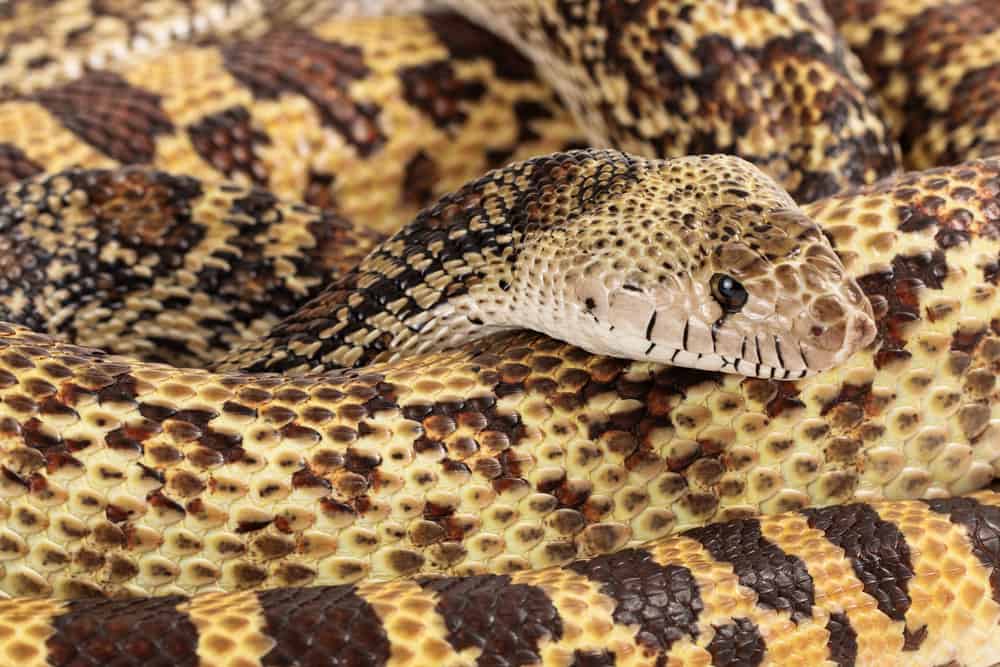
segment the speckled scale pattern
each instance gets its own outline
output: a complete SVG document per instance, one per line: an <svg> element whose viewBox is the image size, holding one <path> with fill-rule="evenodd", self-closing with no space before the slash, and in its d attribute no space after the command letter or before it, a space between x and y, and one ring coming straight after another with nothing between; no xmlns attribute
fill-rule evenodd
<svg viewBox="0 0 1000 667"><path fill-rule="evenodd" d="M802 577L822 592L797 612L773 607L738 575L729 559L718 560L691 533L660 539L637 548L572 563L569 567L503 575L477 575L336 586L122 600L62 601L21 599L0 601L0 655L24 664L49 666L103 664L114 655L114 664L311 665L381 666L386 665L701 665L722 666L828 664L840 666L957 664L981 667L994 663L992 640L1000 615L1000 600L988 585L1000 571L997 549L981 550L984 539L995 543L1000 493L980 492L956 501L881 501L824 508L830 522L861 530L874 517L898 531L914 557L912 571L884 570L884 582L930 596L921 603L930 613L880 606L854 574L846 554L797 513L729 521L712 526L720 541L730 542L757 531L770 536L778 557L758 562L760 577L778 581L792 558L802 559Z"/></svg>
<svg viewBox="0 0 1000 667"><path fill-rule="evenodd" d="M489 32L451 14L350 19L324 16L338 11L337 2L249 0L235 4L204 1L202 5L224 5L246 19L232 25L220 23L215 36L157 31L161 39L136 53L120 53L72 76L44 76L29 68L31 86L0 98L0 186L31 175L74 167L106 168L124 165L145 165L207 181L233 180L266 188L278 196L321 206L358 224L393 232L437 198L492 168L520 159L585 144L582 135L553 92L537 80L531 62ZM65 18L46 24L38 10L19 9L36 36L29 51L67 31L90 35L117 25L111 17L98 18L87 33L86 0L65 0L56 4ZM111 3L125 13L178 14L212 27L220 9L167 1ZM0 86L8 67L18 67L21 52L15 39L14 59L0 66ZM0 26L16 31L15 22L0 20ZM123 44L110 38L100 43Z"/></svg>
<svg viewBox="0 0 1000 667"><path fill-rule="evenodd" d="M501 330L528 329L545 333L593 352L712 370L732 370L755 377L798 378L826 370L871 341L875 327L870 307L817 226L772 180L744 160L722 155L649 160L614 151L585 149L542 156L494 170L436 202L308 304L258 340L239 347L215 366L227 370L295 372L362 366L452 347ZM726 313L712 292L712 281L722 275L734 276L748 296L745 309Z"/></svg>
<svg viewBox="0 0 1000 667"><path fill-rule="evenodd" d="M435 395L410 404L402 432L378 420L400 408L386 367L345 375L354 393L342 404L341 377L316 392L308 380L257 384L233 400L233 384L203 380L205 373L157 369L14 330L12 350L0 354L4 450L1 550L12 555L2 574L5 593L33 595L172 594L170 599L84 603L27 598L0 604L0 656L16 664L59 664L80 646L70 627L95 633L95 648L115 646L122 661L151 655L129 624L151 616L183 633L155 656L173 663L229 664L350 663L483 664L866 664L987 665L995 662L997 497L946 498L987 483L997 458L995 424L997 233L997 165L987 161L905 176L810 207L875 306L879 339L857 365L807 381L780 384L611 362L531 336L501 339L438 359L433 381L411 366L401 378ZM4 183L72 163L100 167L150 159L169 169L179 154L207 181L222 175L280 190L326 208L403 211L388 230L446 189L445 154L408 145L375 170L331 168L337 161L316 163L292 179L276 172L280 132L254 115L265 100L222 95L225 106L204 109L197 100L163 106L169 96L121 63L150 58L150 24L118 11L129 4L162 18L176 3L10 2L1 9L31 28L11 36L15 82L27 84L5 118L29 118L57 141L0 142L0 177ZM973 1L873 2L826 3L890 107L885 111L908 164L921 167L989 154L995 150L991 4ZM491 114L508 113L492 77L469 75L486 33L459 29L463 38L425 61L421 48L401 49L417 57L391 73L402 85L384 87L429 119L419 137L466 137L480 99ZM452 490L475 480L497 493L486 529L451 509L448 497L426 493L414 531L380 518L377 492L399 497L381 457L386 433L411 445L414 459L441 467L412 471L419 487L454 475ZM808 570L814 601L790 613L753 587L702 531L640 548L632 512L664 509L644 524L652 537L707 521L786 509L801 511L714 530L722 543L756 543L778 564L762 578L775 581ZM449 638L448 606L425 580L361 583L387 543L385 577L415 570L452 576L446 587L503 600L510 587L536 616L510 633L473 616L461 650ZM91 89L110 91L81 124L66 96L88 110L89 89L73 88L73 48L65 62L38 55L81 24L38 20L34 9L62 5L125 36L124 62L99 54ZM504 56L488 64L548 101L518 100L505 135L486 121L473 136L502 139L483 159L490 166L513 156L512 145L577 131L518 59ZM324 80L351 87L348 101L311 109L349 115L374 99L356 92L383 72L362 41L389 45L392 28L370 40L370 26L404 26L406 36L457 34L415 20L351 23L329 51L343 69ZM257 514L245 508L282 495L285 472L295 490L318 490L323 516L350 535L333 543L318 528L298 543L303 513ZM854 127L870 142L831 148L815 164L864 164L864 172L830 169L855 184L894 168L884 128ZM805 199L835 188L827 173L795 172L781 149L758 161ZM336 590L280 588L269 598L254 587L323 582L295 548L320 544L320 557L374 544L374 551L327 562ZM192 52L222 54L213 41L229 32L251 48L274 26L273 16L252 13L248 31L215 24ZM849 56L829 73L798 67L804 95L847 76L855 85L844 99L856 105L865 86ZM623 547L643 586L597 561L538 573L519 571ZM734 4L742 12L795 12L827 33L829 22L809 4L756 0ZM272 459L268 447L307 453L244 492L244 471ZM299 108L336 149L356 158L353 131L310 115ZM797 63L810 40L794 38L745 54ZM502 565L470 566L461 542L470 529ZM130 121L101 132L99 119L118 94L128 105ZM195 91L203 102L220 91L210 58L186 61L210 85ZM589 376L575 400L556 390L582 377L559 372L568 359ZM666 625L637 629L620 608L643 607ZM871 499L872 505L804 510L805 503ZM696 56L732 58L724 41L712 39ZM567 451L591 469L558 475ZM264 447L246 446L244 426L262 427ZM466 149L451 187L474 174ZM374 197L357 183L391 184L389 197ZM667 501L632 490L654 480ZM795 166L815 141L789 148ZM915 101L906 109L891 108L899 90ZM312 22L280 27L314 37ZM249 588L238 593L187 594L218 588ZM548 437L574 440L544 453ZM135 400L152 385L161 402ZM223 3L184 2L184 12ZM78 46L103 33L88 26ZM548 540L551 529L580 538ZM448 374L468 362L464 381ZM923 502L876 501L921 495ZM552 6L572 18L572 2ZM450 438L464 427L476 436Z"/></svg>
<svg viewBox="0 0 1000 667"><path fill-rule="evenodd" d="M733 153L752 161L776 178L800 202L813 201L849 186L869 183L897 171L900 153L883 121L866 74L841 38L819 0L768 0L764 2L686 2L671 0L566 2L562 0L482 1L448 0L445 4L502 33L532 56L546 80L560 92L595 145L607 145L638 154L667 156L702 153Z"/></svg>
<svg viewBox="0 0 1000 667"><path fill-rule="evenodd" d="M381 235L350 223L334 213L279 200L272 193L250 187L202 182L192 178L139 167L116 170L70 170L23 180L0 193L0 290L4 295L0 317L75 341L81 341L113 352L190 367L203 366L238 343L261 336L361 260L381 239Z"/></svg>
<svg viewBox="0 0 1000 667"><path fill-rule="evenodd" d="M1000 148L1000 114L995 103L1000 89L1000 18L995 2L987 0L825 0L825 5L848 44L856 51L882 99L885 116L901 144L907 168L920 169L996 154Z"/></svg>
<svg viewBox="0 0 1000 667"><path fill-rule="evenodd" d="M12 0L0 6L0 40L7 51L0 67L0 93L7 95L30 92L49 85L71 81L87 69L119 69L135 62L156 57L181 43L216 41L242 35L256 34L278 25L314 22L336 13L355 13L345 0L327 3L308 0L151 0L144 2L125 0Z"/></svg>
<svg viewBox="0 0 1000 667"><path fill-rule="evenodd" d="M4 442L0 542L5 558L1 585L8 594L186 594L202 590L348 583L418 574L504 575L619 550L712 521L864 499L942 498L988 484L1000 453L996 422L996 260L1000 255L987 213L997 204L1000 164L989 160L908 176L805 208L833 240L875 305L879 340L840 367L803 380L783 383L601 357L532 333L481 340L467 348L344 372L317 375L219 374L140 363L61 343L19 327L5 327L0 358ZM790 550L762 528L758 543ZM906 270L897 280L868 280L864 277Z"/></svg>

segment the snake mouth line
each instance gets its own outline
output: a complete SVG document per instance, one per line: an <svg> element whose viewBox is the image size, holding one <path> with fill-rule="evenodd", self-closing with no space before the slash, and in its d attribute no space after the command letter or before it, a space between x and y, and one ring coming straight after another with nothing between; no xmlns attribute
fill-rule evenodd
<svg viewBox="0 0 1000 667"><path fill-rule="evenodd" d="M695 368L699 370L737 374L764 379L787 380L799 380L817 372L807 367L795 370L785 367L779 367L763 363L750 361L744 358L734 357L713 353L702 353L674 348L666 357L665 362L675 366ZM647 350L647 357L659 346L654 343ZM663 359L662 355L657 355L656 360Z"/></svg>
<svg viewBox="0 0 1000 667"><path fill-rule="evenodd" d="M784 380L798 380L817 374L841 363L872 341L875 325L862 315L850 317L842 335L837 338L834 345L824 345L818 336L816 340L804 339L791 330L784 334L772 327L767 330L720 333L721 318L711 325L703 325L689 317L680 319L672 327L673 335L657 336L655 332L659 322L665 322L664 311L653 311L641 333L633 331L631 336L639 340L620 337L613 343L620 349L628 348L636 358L677 366L695 368L708 371L730 373L763 379ZM622 330L612 325L610 331Z"/></svg>

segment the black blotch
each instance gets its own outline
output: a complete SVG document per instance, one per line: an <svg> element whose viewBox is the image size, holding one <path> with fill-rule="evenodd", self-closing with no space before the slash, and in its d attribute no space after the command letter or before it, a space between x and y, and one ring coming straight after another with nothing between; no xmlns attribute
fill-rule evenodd
<svg viewBox="0 0 1000 667"><path fill-rule="evenodd" d="M766 649L766 645L756 625L750 619L742 618L733 618L733 623L715 627L715 635L706 648L711 655L713 667L755 667L762 663Z"/></svg>
<svg viewBox="0 0 1000 667"><path fill-rule="evenodd" d="M375 667L386 664L390 655L390 642L381 620L370 604L358 594L353 585L303 588L283 588L261 591L257 595L265 621L264 633L275 641L274 647L260 660L265 667L276 667L284 665L352 665Z"/></svg>
<svg viewBox="0 0 1000 667"><path fill-rule="evenodd" d="M857 635L847 615L839 612L831 613L826 628L829 633L828 648L830 659L840 667L855 667L857 652Z"/></svg>
<svg viewBox="0 0 1000 667"><path fill-rule="evenodd" d="M549 598L541 588L523 584L512 584L510 577L502 575L476 575L466 577L418 578L417 582L423 589L434 591L438 597L436 610L444 620L448 631L447 640L457 652L471 647L480 649L481 653L476 662L481 665L525 665L541 663L539 648L543 641L559 641L563 632L562 619Z"/></svg>
<svg viewBox="0 0 1000 667"><path fill-rule="evenodd" d="M882 519L871 506L863 503L821 508L808 508L801 511L811 527L822 531L828 541L843 549L866 593L874 598L880 611L893 620L903 621L912 601L908 593L908 584L914 573L909 547L904 536L897 526Z"/></svg>
<svg viewBox="0 0 1000 667"><path fill-rule="evenodd" d="M704 607L697 584L690 570L678 565L663 566L655 561L649 552L639 549L627 549L617 553L604 555L585 561L574 562L566 568L601 584L601 593L615 601L613 618L617 624L637 626L637 642L665 654L676 641L686 638L694 640L699 636L698 619Z"/></svg>
<svg viewBox="0 0 1000 667"><path fill-rule="evenodd" d="M758 596L758 606L790 612L792 620L797 623L812 617L812 607L815 601L813 580L804 563L798 557L786 553L762 535L759 520L749 519L711 525L686 531L683 536L700 542L716 560L731 563L742 585L754 590Z"/></svg>

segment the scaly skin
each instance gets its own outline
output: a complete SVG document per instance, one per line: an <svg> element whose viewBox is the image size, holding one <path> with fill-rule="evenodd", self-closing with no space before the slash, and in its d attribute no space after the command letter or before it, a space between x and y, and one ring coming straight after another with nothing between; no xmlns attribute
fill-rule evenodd
<svg viewBox="0 0 1000 667"><path fill-rule="evenodd" d="M870 498L940 497L973 490L991 481L1000 451L996 378L1000 348L996 286L1000 245L990 214L998 205L1000 163L985 161L923 173L813 204L803 210L823 228L874 306L879 338L839 367L791 384L603 358L531 333L486 340L472 348L326 375L214 374L112 358L19 329L5 329L0 378L6 458L0 538L4 568L0 587L10 594L159 594L280 585L327 584L437 572L467 574L544 567L615 550L713 520ZM79 195L31 186L34 215Z"/></svg>
<svg viewBox="0 0 1000 667"><path fill-rule="evenodd" d="M477 544L500 544L514 553L498 559L506 572L634 543L644 527L671 530L758 509L799 508L805 501L838 502L850 497L925 495L929 497L964 492L986 482L997 457L995 376L997 356L995 283L1000 272L995 246L997 164L976 163L942 172L905 177L895 185L821 203L809 211L822 220L846 262L861 279L879 317L879 338L874 349L858 356L860 365L791 385L680 372L580 356L586 375L560 372L578 352L534 337L499 339L499 357L481 356L470 362L458 353L437 358L400 381L438 392L429 412L412 408L400 429L381 431L380 415L395 410L376 399L393 400L394 388L375 375L356 381L354 400L364 400L364 413L324 391L320 400L333 400L317 410L315 396L283 392L281 398L250 391L227 404L220 402L230 389L204 376L93 357L101 372L65 374L74 363L95 353L77 349L55 361L47 355L68 349L18 329L11 337L18 353L0 355L11 383L2 408L9 413L2 425L9 443L4 475L9 490L3 544L12 547L3 583L11 592L45 593L52 581L58 594L195 590L190 580L208 587L323 581L309 559L315 544L295 530L294 518L320 527L308 537L321 538L325 520L351 522L342 542L325 541L348 559L338 563L344 582L388 552L386 542L404 544L394 550L386 576L399 574L393 567L416 564L427 572L455 555L468 559L464 544L455 549L454 526L463 526L464 515L450 512L447 494L433 496L409 532L397 532L398 518L380 519L377 496L398 497L382 463L369 471L368 448L386 434L411 445L409 452L438 477L424 475L425 471L404 465L420 481L453 478L455 495L475 485L499 493L473 528L484 537ZM270 616L257 612L257 600L271 598L241 592L238 598L208 598L195 603L189 624L172 608L182 600L134 603L156 607L138 625L131 607L105 627L102 608L20 600L8 606L2 651L10 662L81 660L103 665L110 659L208 662L250 658L250 664L343 657L369 664L395 660L437 663L464 649L466 663L479 657L529 661L537 654L554 664L655 664L657 651L670 650L673 664L689 656L691 664L989 664L995 656L995 517L959 506L948 524L939 515L950 501L878 509L883 519L898 527L891 548L873 560L875 571L860 570L799 520L787 540L772 528L767 539L784 553L797 553L809 572L815 600L811 621L802 617L803 597L781 599L736 587L737 574L696 559L700 595L735 589L737 594L711 604L697 633L659 623L650 632L614 618L613 594L602 589L600 598L573 582L566 602L556 598L562 635L547 634L554 616L504 579L464 581L454 594L421 599L439 584L390 583L373 609L390 616L375 623L354 590L328 592L347 606L332 609L332 621L319 627L307 625L316 609L299 606L304 594L284 589ZM968 87L957 87L922 70L921 81L936 81L928 96L933 103L927 143L913 152L958 159L993 151L989 63L984 75L974 71ZM303 453L290 497L313 485L331 500L318 505L331 512L318 521L313 498L303 504L306 514L295 512L295 501L261 529L268 515L238 524L257 499L284 495L281 482L246 473L237 467L266 463L270 472L275 453L254 443L233 442L231 426L242 435L240 419L279 433L266 444ZM816 163L856 183L876 176L829 165L841 158L824 152L808 130L806 142L780 145L767 167L804 198L829 185L824 174L783 172L786 150L795 160L814 149ZM786 556L775 567L748 558L732 527L724 531L740 552L731 558L734 567L751 562L748 579L782 584L802 571ZM847 521L841 542L848 559L861 545L879 548L869 523ZM537 575L515 574L518 583L548 585L587 570L587 564ZM223 115L207 127L221 135L255 136L237 116ZM891 591L870 591L831 610L825 603L866 583L886 582ZM962 49L934 36L922 43L942 44L962 73L980 61L965 61ZM24 160L22 152L3 152L4 170L49 168ZM228 147L218 153L224 169L235 156L242 167L247 146L222 141ZM886 575L906 550L915 560L916 575ZM472 450L464 436L456 434L483 421L491 428L471 438L477 450L456 462L455 456ZM616 575L643 571L626 552L609 572ZM494 601L521 612L517 616L476 614ZM766 11L786 12L805 3L745 2ZM476 590L475 605L458 610L444 603ZM571 445L536 449L523 446L570 435ZM164 632L160 623L140 624L164 611L178 632ZM185 549L215 549L217 561L197 560ZM170 502L183 489L200 489L193 503ZM469 465L491 445L502 450L479 467ZM461 367L467 378L486 369L479 386L450 374ZM978 21L944 21L946 31L978 26ZM496 571L460 563L449 574ZM483 398L514 404L515 413L501 413ZM353 556L374 534L377 553ZM95 159L109 159L119 145L100 145ZM413 538L438 540L430 549L410 548ZM541 542L532 542L538 531L520 531L520 523L544 527ZM663 595L639 596L635 603L661 605ZM187 559L182 573L166 559L179 553ZM249 410L245 401L262 399L267 414ZM826 98L786 118L808 117ZM920 50L922 31L901 31ZM105 99L150 101L119 94L115 85ZM158 404L144 404L133 391L167 400ZM582 393L556 391L585 378ZM220 521L221 531L203 530L198 521ZM678 489L679 497L655 497L653 490ZM335 450L333 456L317 450L310 431L318 433L322 448ZM847 103L860 104L857 90L847 85ZM240 504L249 494L240 488L251 479L256 497ZM251 537L250 551L227 538ZM572 536L549 540L553 530L568 529ZM837 572L855 572L839 589ZM989 4L957 3L983 13ZM817 78L804 66L797 71L806 81ZM301 550L290 557L280 555L292 543ZM620 625L601 624L599 609ZM332 628L347 628L348 639L329 633ZM510 432L496 437L500 424L512 424ZM656 632L672 633L667 648ZM928 9L925 1L898 10ZM131 383L130 374L144 375L145 383ZM737 59L754 63L753 49ZM341 436L352 445L326 445ZM175 474L205 463L193 475ZM754 94L753 82L735 90ZM892 146L878 133L875 145ZM629 515L638 508L646 524ZM692 594L680 584L677 589L688 600ZM580 402L598 421L580 413ZM735 127L722 123L722 138ZM62 624L49 625L51 617L62 616ZM459 629L446 637L445 623ZM468 633L457 627L468 617ZM618 396L601 406L601 396Z"/></svg>
<svg viewBox="0 0 1000 667"><path fill-rule="evenodd" d="M853 54L847 49L819 0L770 0L766 2L686 2L682 0L631 2L624 0L444 0L445 4L505 36L534 59L542 75L563 97L594 143L641 155L666 156L707 153L731 153L749 160L769 173L801 203L827 196L853 185L870 183L895 171L899 152L870 97L870 83Z"/></svg>
<svg viewBox="0 0 1000 667"><path fill-rule="evenodd" d="M326 2L311 0L151 0L145 3L122 0L11 0L0 5L0 39L6 55L0 65L0 91L6 94L27 93L77 78L88 68L118 70L142 60L154 58L185 42L213 42L237 36L259 35L274 27L293 24L306 25L334 14L353 10L352 0L333 0Z"/></svg>
<svg viewBox="0 0 1000 667"><path fill-rule="evenodd" d="M214 368L285 372L354 367L452 347L498 331L526 329L545 333L595 353L762 378L798 379L835 367L873 340L875 329L870 306L818 227L773 180L744 160L723 154L652 161L616 151L587 149L541 156L487 173L426 209L353 269L265 336L236 350ZM729 298L719 290L721 280L728 281Z"/></svg>
<svg viewBox="0 0 1000 667"><path fill-rule="evenodd" d="M179 45L168 52L110 71L101 69L67 82L40 86L0 103L0 185L43 172L52 173L71 167L111 168L123 165L148 165L208 182L225 180L265 187L277 196L335 210L344 218L382 231L395 231L426 205L490 169L512 161L584 144L581 134L548 87L535 80L533 65L502 40L452 14L426 18L334 19L231 39L223 45Z"/></svg>
<svg viewBox="0 0 1000 667"><path fill-rule="evenodd" d="M649 666L864 665L872 667L954 665L985 667L996 662L996 627L1000 620L1000 494L985 491L966 498L845 505L722 523L562 568L509 574L417 579L394 582L132 600L20 600L0 602L0 655L27 665L95 667L113 660L159 660L171 665L538 665Z"/></svg>
<svg viewBox="0 0 1000 667"><path fill-rule="evenodd" d="M886 118L902 146L905 163L910 169L922 169L996 154L1000 148L1000 107L997 102L1000 91L1000 13L992 0L825 0L825 4L847 42L857 52L883 100Z"/></svg>

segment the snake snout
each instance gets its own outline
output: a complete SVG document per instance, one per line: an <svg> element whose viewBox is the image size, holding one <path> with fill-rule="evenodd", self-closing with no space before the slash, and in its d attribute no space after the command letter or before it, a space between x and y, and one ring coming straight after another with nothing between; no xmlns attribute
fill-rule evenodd
<svg viewBox="0 0 1000 667"><path fill-rule="evenodd" d="M862 304L846 306L842 303L837 303L838 316L834 322L823 322L823 315L828 313L833 307L820 298L801 319L797 328L803 348L809 374L817 373L836 366L873 341L877 332L873 315L865 300Z"/></svg>

